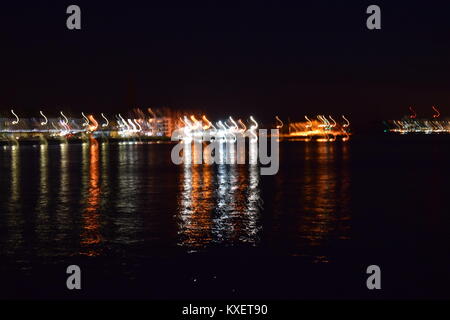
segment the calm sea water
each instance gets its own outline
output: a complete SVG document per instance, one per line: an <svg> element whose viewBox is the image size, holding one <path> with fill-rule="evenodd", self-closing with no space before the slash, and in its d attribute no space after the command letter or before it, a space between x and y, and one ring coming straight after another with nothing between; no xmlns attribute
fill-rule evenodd
<svg viewBox="0 0 450 320"><path fill-rule="evenodd" d="M449 298L450 270L449 142L441 140L374 140L338 143L281 142L280 169L276 176L261 176L257 165L173 165L170 159L171 144L84 144L8 147L0 148L0 244L1 298L185 298L280 298ZM83 290L76 292L65 290L66 267L71 264L80 265L83 275ZM370 293L366 287L366 267L372 264L380 265L382 272L382 290Z"/></svg>

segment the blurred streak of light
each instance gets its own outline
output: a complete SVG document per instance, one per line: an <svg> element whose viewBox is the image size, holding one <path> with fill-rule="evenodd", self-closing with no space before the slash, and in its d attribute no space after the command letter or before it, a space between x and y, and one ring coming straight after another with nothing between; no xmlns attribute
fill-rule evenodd
<svg viewBox="0 0 450 320"><path fill-rule="evenodd" d="M334 124L330 126L333 128L336 127L337 123L336 122L332 117L330 114L329 117L332 121L333 123Z"/></svg>
<svg viewBox="0 0 450 320"><path fill-rule="evenodd" d="M255 124L251 126L249 130L250 134L253 135L254 138L250 141L255 142L259 139L258 138L256 134L256 130L258 127L258 123L254 120L253 116L250 116L250 120Z"/></svg>
<svg viewBox="0 0 450 320"><path fill-rule="evenodd" d="M415 119L417 117L417 113L415 111L412 107L409 107L409 111L410 110L412 114L410 116L411 119Z"/></svg>
<svg viewBox="0 0 450 320"><path fill-rule="evenodd" d="M237 140L237 137L236 136L233 132L233 128L236 133L238 131L238 127L236 123L232 118L231 115L229 118L232 123L234 127L235 128L228 127L227 125L229 133L233 138L232 144L233 142L234 144ZM233 149L235 148L233 147L232 147Z"/></svg>
<svg viewBox="0 0 450 320"><path fill-rule="evenodd" d="M156 115L151 108L148 108L148 111L153 117L155 120L157 118Z"/></svg>
<svg viewBox="0 0 450 320"><path fill-rule="evenodd" d="M330 140L328 134L326 130L329 129L329 123L327 119L324 116L320 115L318 117L323 123L324 124L318 126L320 127L324 127L325 130L323 132L324 138L322 139L317 139L318 142L325 142Z"/></svg>
<svg viewBox="0 0 450 320"><path fill-rule="evenodd" d="M245 125L241 119L239 119L238 122L242 127L242 132L245 132L247 129L246 125Z"/></svg>
<svg viewBox="0 0 450 320"><path fill-rule="evenodd" d="M135 125L132 121L131 119L127 119L129 124L132 126L133 130L132 129L133 132L137 131L137 129Z"/></svg>
<svg viewBox="0 0 450 320"><path fill-rule="evenodd" d="M312 127L312 122L307 116L306 114L305 117L305 118L308 122L307 127L310 128Z"/></svg>
<svg viewBox="0 0 450 320"><path fill-rule="evenodd" d="M120 112L118 115L121 120L123 124L127 129L125 130L129 131L130 130L130 126L128 126L127 122L125 120L121 115Z"/></svg>
<svg viewBox="0 0 450 320"><path fill-rule="evenodd" d="M226 128L220 119L217 123L217 126L220 127L225 131L226 131Z"/></svg>
<svg viewBox="0 0 450 320"><path fill-rule="evenodd" d="M83 126L88 126L89 124L89 120L85 115L83 111L82 113L81 113L83 117L85 119L85 123L84 121Z"/></svg>
<svg viewBox="0 0 450 320"><path fill-rule="evenodd" d="M255 131L258 127L258 124L253 117L254 116L250 116L250 120L254 123L254 126L250 127L253 128Z"/></svg>
<svg viewBox="0 0 450 320"><path fill-rule="evenodd" d="M187 124L180 116L179 120L183 123L186 128Z"/></svg>
<svg viewBox="0 0 450 320"><path fill-rule="evenodd" d="M142 127L141 126L138 122L137 119L134 119L134 123L139 127L138 131L141 132L142 131Z"/></svg>
<svg viewBox="0 0 450 320"><path fill-rule="evenodd" d="M48 123L48 119L47 118L41 110L40 113L45 120L46 121L41 122L42 127L43 126L47 124Z"/></svg>
<svg viewBox="0 0 450 320"><path fill-rule="evenodd" d="M440 117L440 111L434 106L432 106L432 108L436 113L433 115L434 116L432 117L436 119Z"/></svg>
<svg viewBox="0 0 450 320"><path fill-rule="evenodd" d="M284 124L281 119L277 116L275 116L276 119L280 124L277 125L276 128L279 129L283 128Z"/></svg>
<svg viewBox="0 0 450 320"><path fill-rule="evenodd" d="M94 115L89 115L88 118L91 123L92 121L92 125L89 126L89 131L94 132L92 131L96 131L98 127L98 123L94 117L92 116Z"/></svg>
<svg viewBox="0 0 450 320"><path fill-rule="evenodd" d="M117 115L115 115L115 117L117 121L118 127L119 125L119 131L123 126L122 122L119 116Z"/></svg>
<svg viewBox="0 0 450 320"><path fill-rule="evenodd" d="M62 120L60 120L60 124L64 129L65 130L61 130L60 134L61 136L65 136L65 135L69 134L70 130L69 126Z"/></svg>
<svg viewBox="0 0 450 320"><path fill-rule="evenodd" d="M19 118L16 113L15 113L13 109L11 109L11 113L15 116L16 120L11 122L13 123L11 124L15 125L19 123Z"/></svg>
<svg viewBox="0 0 450 320"><path fill-rule="evenodd" d="M191 129L195 129L194 128L192 124L189 119L185 116L184 117L184 123L188 125L187 126Z"/></svg>
<svg viewBox="0 0 450 320"><path fill-rule="evenodd" d="M66 126L67 125L69 121L68 120L68 119L64 114L62 111L60 113L62 117L63 117L65 121L63 122Z"/></svg>
<svg viewBox="0 0 450 320"><path fill-rule="evenodd" d="M105 119L106 123L104 123L103 122L102 127L107 127L109 125L109 121L103 113L101 113L101 116Z"/></svg>
<svg viewBox="0 0 450 320"><path fill-rule="evenodd" d="M229 118L232 123L233 124L236 131L238 130L238 125L237 124L231 116Z"/></svg>
<svg viewBox="0 0 450 320"><path fill-rule="evenodd" d="M55 129L60 131L61 129L55 126L55 125L52 121L51 124L53 127Z"/></svg>
<svg viewBox="0 0 450 320"><path fill-rule="evenodd" d="M344 126L342 127L349 127L350 126L350 122L343 114L342 117L346 123L342 125Z"/></svg>
<svg viewBox="0 0 450 320"><path fill-rule="evenodd" d="M344 142L349 140L350 139L349 132L348 134L347 129L350 125L350 123L347 118L343 115L342 116L343 120L344 118L345 123L342 125L344 134L345 134L345 137L342 138L342 142L343 140Z"/></svg>
<svg viewBox="0 0 450 320"><path fill-rule="evenodd" d="M203 126L203 130L207 130L207 129L211 128L212 124L206 117L207 116L203 115L202 118L203 121L207 123L205 124L207 125Z"/></svg>
<svg viewBox="0 0 450 320"><path fill-rule="evenodd" d="M198 121L195 117L194 115L190 115L192 116L190 117L194 124L194 128L197 128L198 126Z"/></svg>
<svg viewBox="0 0 450 320"><path fill-rule="evenodd" d="M321 123L319 126L320 127L326 127L326 123L324 119L323 119L321 115L318 115L317 118Z"/></svg>

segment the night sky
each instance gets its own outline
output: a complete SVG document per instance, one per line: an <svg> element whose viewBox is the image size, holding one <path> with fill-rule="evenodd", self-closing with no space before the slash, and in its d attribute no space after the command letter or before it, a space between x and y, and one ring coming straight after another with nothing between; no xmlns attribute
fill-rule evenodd
<svg viewBox="0 0 450 320"><path fill-rule="evenodd" d="M437 105L444 116L450 115L450 3L425 1L318 1L288 2L247 2L246 6L238 6L228 1L207 1L208 5L185 1L184 6L163 2L157 5L147 1L3 1L0 7L0 55L1 59L0 116L8 116L11 107L25 116L38 116L38 110L43 109L49 113L66 110L75 114L80 111L91 112L112 112L140 108L169 106L178 109L199 109L214 117L253 115L266 122L277 114L283 118L300 119L305 114L347 114L354 122L365 123L401 116L408 113L408 106L414 105L420 116L432 116L431 105ZM71 4L80 5L82 13L82 31L71 31L66 28L66 8ZM382 12L382 30L369 31L366 27L366 7L371 4L380 5Z"/></svg>

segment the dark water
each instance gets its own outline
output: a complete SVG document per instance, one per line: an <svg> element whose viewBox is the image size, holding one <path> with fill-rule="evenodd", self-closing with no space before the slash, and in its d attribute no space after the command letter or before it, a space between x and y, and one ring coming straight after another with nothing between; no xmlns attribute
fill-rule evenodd
<svg viewBox="0 0 450 320"><path fill-rule="evenodd" d="M352 141L348 143L321 143L281 142L280 169L276 176L261 176L257 165L173 165L170 159L171 144L92 144L7 147L0 149L0 244L1 298L185 298L254 298L296 299L301 298L449 298L450 270L449 141L431 140L421 141ZM66 266L78 264L83 271L83 289L78 292L65 290ZM380 265L382 272L382 290L374 292L366 289L366 267L372 264Z"/></svg>

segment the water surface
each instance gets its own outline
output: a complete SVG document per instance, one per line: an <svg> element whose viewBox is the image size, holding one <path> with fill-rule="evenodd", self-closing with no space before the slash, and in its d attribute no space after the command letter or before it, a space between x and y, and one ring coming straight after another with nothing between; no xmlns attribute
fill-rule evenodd
<svg viewBox="0 0 450 320"><path fill-rule="evenodd" d="M91 283L80 297L188 298L193 297L246 298L290 298L371 297L365 288L365 266L378 263L385 272L386 289L374 297L448 297L445 286L448 282L449 175L448 165L450 158L448 144L442 141L409 143L395 141L373 142L352 141L348 143L281 142L280 169L276 176L261 176L259 166L250 164L175 165L170 162L171 144L122 144L104 143L9 147L0 148L0 252L2 275L6 284L0 295L7 297L65 297L65 266L79 263Z"/></svg>

